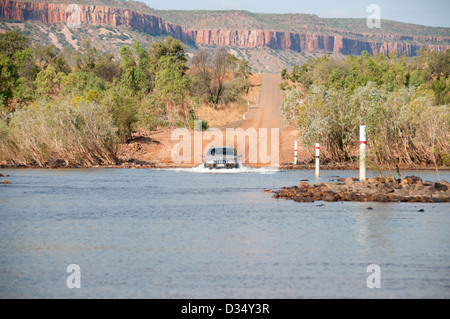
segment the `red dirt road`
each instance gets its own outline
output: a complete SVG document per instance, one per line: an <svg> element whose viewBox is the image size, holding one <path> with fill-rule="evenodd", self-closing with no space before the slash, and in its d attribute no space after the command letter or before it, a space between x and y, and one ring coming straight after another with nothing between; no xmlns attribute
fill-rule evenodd
<svg viewBox="0 0 450 319"><path fill-rule="evenodd" d="M203 141L200 132L196 132L198 138L194 137L194 132L190 130L184 141L191 144L190 155L187 147L181 151L177 150L180 146L183 139L171 130L166 130L146 133L142 132L137 133L131 143L123 146L119 149L119 157L123 160L133 159L153 163L158 166L165 167L179 166L184 167L197 166L202 163L201 152L205 153L211 145L228 145L233 144L243 156L242 161L245 165L256 167L269 166L276 166L287 163L294 163L294 143L298 136L298 130L294 127L282 127L282 120L280 112L280 108L282 101L282 93L280 89L281 77L275 74L263 74L259 99L255 105L250 105L244 120L216 129L215 134L209 136L203 132ZM299 160L303 157L308 157L307 153L299 152ZM183 155L185 159L183 163L176 159Z"/></svg>

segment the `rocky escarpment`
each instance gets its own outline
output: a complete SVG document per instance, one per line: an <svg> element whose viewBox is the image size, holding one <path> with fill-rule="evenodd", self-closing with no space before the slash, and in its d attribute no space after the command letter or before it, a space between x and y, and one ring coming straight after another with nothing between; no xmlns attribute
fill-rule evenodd
<svg viewBox="0 0 450 319"><path fill-rule="evenodd" d="M80 16L80 23L92 25L108 25L115 26L124 25L129 26L137 30L153 35L167 34L186 42L190 41L186 32L181 26L165 22L162 18L154 15L146 14L127 9L104 6L84 5L78 5ZM68 19L75 11L70 10L69 6L65 4L39 3L5 0L0 0L0 18L11 20L25 21L30 20L37 20L48 24L59 23L66 23Z"/></svg>
<svg viewBox="0 0 450 319"><path fill-rule="evenodd" d="M80 20L82 24L119 26L125 25L137 30L153 35L169 35L189 44L231 46L249 48L265 47L274 49L317 52L322 51L346 54L359 54L363 51L367 51L372 54L397 52L409 56L415 55L418 50L425 45L429 46L437 50L445 50L450 49L450 38L419 36L409 36L378 34L359 34L350 32L342 33L337 33L330 29L330 34L318 34L270 30L225 30L217 29L201 30L191 29L172 23L167 22L159 16L116 7L89 5L78 5L80 12ZM9 0L0 0L0 18L23 21L30 20L38 20L48 24L57 23L66 23L71 12L67 12L68 5L62 4L41 3Z"/></svg>
<svg viewBox="0 0 450 319"><path fill-rule="evenodd" d="M408 56L414 56L418 50L424 46L424 42L405 42L388 38L387 40L380 36L376 37L367 37L366 41L358 40L340 35L307 34L281 31L257 30L190 30L191 39L198 44L212 45L210 44L243 47L266 47L274 49L317 52L322 51L337 53L341 53L345 55L357 55L364 51L368 51L371 54L396 52L400 54L404 53ZM428 46L440 51L449 49L450 45L439 45L436 40L432 43L427 43Z"/></svg>

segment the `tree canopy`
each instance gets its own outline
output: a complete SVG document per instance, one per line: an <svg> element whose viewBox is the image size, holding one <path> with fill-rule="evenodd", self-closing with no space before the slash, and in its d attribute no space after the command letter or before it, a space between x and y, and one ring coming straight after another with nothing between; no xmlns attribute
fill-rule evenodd
<svg viewBox="0 0 450 319"><path fill-rule="evenodd" d="M110 162L114 157L115 147L109 144L130 141L133 131L142 128L151 130L160 127L190 127L190 123L196 119L194 106L203 101L207 102L202 86L196 86L198 78L194 64L188 60L185 47L179 40L168 37L145 48L138 42L121 47L119 56L100 52L87 40L76 50L60 50L53 45L45 46L38 44L30 46L26 37L15 31L0 34L0 161L3 155L14 161L26 162L31 159L40 165L53 152L62 154L60 147L71 148L64 142L67 134L80 134L79 139L88 138L90 126L84 126L80 121L93 112L96 107L107 114L93 116L95 129L90 132L108 131L107 141L101 139L99 134L91 137L105 153L105 157L100 156L94 144L89 144L86 162L93 163L97 160L90 157L94 151L99 162ZM214 82L218 87L214 92L216 104L238 99L249 85L248 77L251 71L248 62L235 58L222 49L215 57L218 63L215 67ZM67 125L66 133L61 125L59 132L50 129L52 112L59 112L60 119L77 125ZM29 128L20 133L18 128L26 127L17 121L25 121L26 116L33 116L36 121L29 121ZM19 134L22 141L29 144L28 149L17 144L14 134ZM51 144L60 139L62 144ZM33 136L43 136L37 140ZM43 131L40 125L48 131Z"/></svg>

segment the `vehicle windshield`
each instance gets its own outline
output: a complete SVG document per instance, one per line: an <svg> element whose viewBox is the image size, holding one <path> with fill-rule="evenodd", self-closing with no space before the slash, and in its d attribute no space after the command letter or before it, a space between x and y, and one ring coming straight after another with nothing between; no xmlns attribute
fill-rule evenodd
<svg viewBox="0 0 450 319"><path fill-rule="evenodd" d="M232 155L236 156L237 154L237 152L235 148L212 148L210 154L214 156L215 155Z"/></svg>

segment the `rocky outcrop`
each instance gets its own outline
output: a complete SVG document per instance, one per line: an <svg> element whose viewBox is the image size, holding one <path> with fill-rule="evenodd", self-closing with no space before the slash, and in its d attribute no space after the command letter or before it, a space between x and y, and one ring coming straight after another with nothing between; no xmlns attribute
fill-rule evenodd
<svg viewBox="0 0 450 319"><path fill-rule="evenodd" d="M191 30L190 37L195 44L213 45L219 45L242 47L266 47L274 49L291 50L299 52L304 51L316 52L323 51L337 53L341 53L345 55L357 55L364 51L368 51L371 54L396 52L400 54L404 53L408 56L414 56L419 49L425 45L421 43L417 43L403 42L391 40L387 42L381 41L376 41L372 38L366 41L358 40L338 35L307 34L279 31L255 30L239 31L241 30ZM430 46L438 50L445 50L450 49L450 45L438 45L435 40Z"/></svg>
<svg viewBox="0 0 450 319"><path fill-rule="evenodd" d="M348 55L352 54L356 55L367 50L370 54L396 52L400 54L404 53L408 56L413 56L422 47L426 45L438 50L445 50L450 49L450 45L444 44L450 42L450 38L444 38L425 36L412 36L377 34L362 34L351 32L338 33L330 29L330 35L270 30L193 30L173 23L169 23L158 16L121 8L91 5L79 5L80 11L80 19L82 24L119 26L126 25L136 30L153 35L169 35L189 44L194 44L243 47L247 48L264 47L275 49L285 50L318 52L323 51ZM11 0L0 0L0 18L23 21L30 20L37 20L47 23L65 23L70 13L66 12L69 6L65 4L59 4L28 2Z"/></svg>
<svg viewBox="0 0 450 319"><path fill-rule="evenodd" d="M155 35L165 34L170 35L188 43L189 39L186 36L186 31L181 26L173 24L167 23L160 17L121 8L103 6L87 5L78 5L80 12L80 20L81 24L99 25L109 25L113 26L126 25L140 31ZM0 0L0 18L20 21L37 20L48 24L59 23L66 23L68 18L72 13L68 5L64 4L38 3L7 0Z"/></svg>
<svg viewBox="0 0 450 319"><path fill-rule="evenodd" d="M418 202L427 203L450 202L450 183L445 181L435 182L422 181L419 177L411 176L404 179L395 179L392 177L372 177L364 181L360 181L356 178L348 178L339 183L318 183L313 185L303 182L296 186L290 188L286 187L280 190L265 190L265 192L274 193L273 198L279 198L290 199L299 202L308 203L316 201L334 202L341 201L376 202Z"/></svg>

